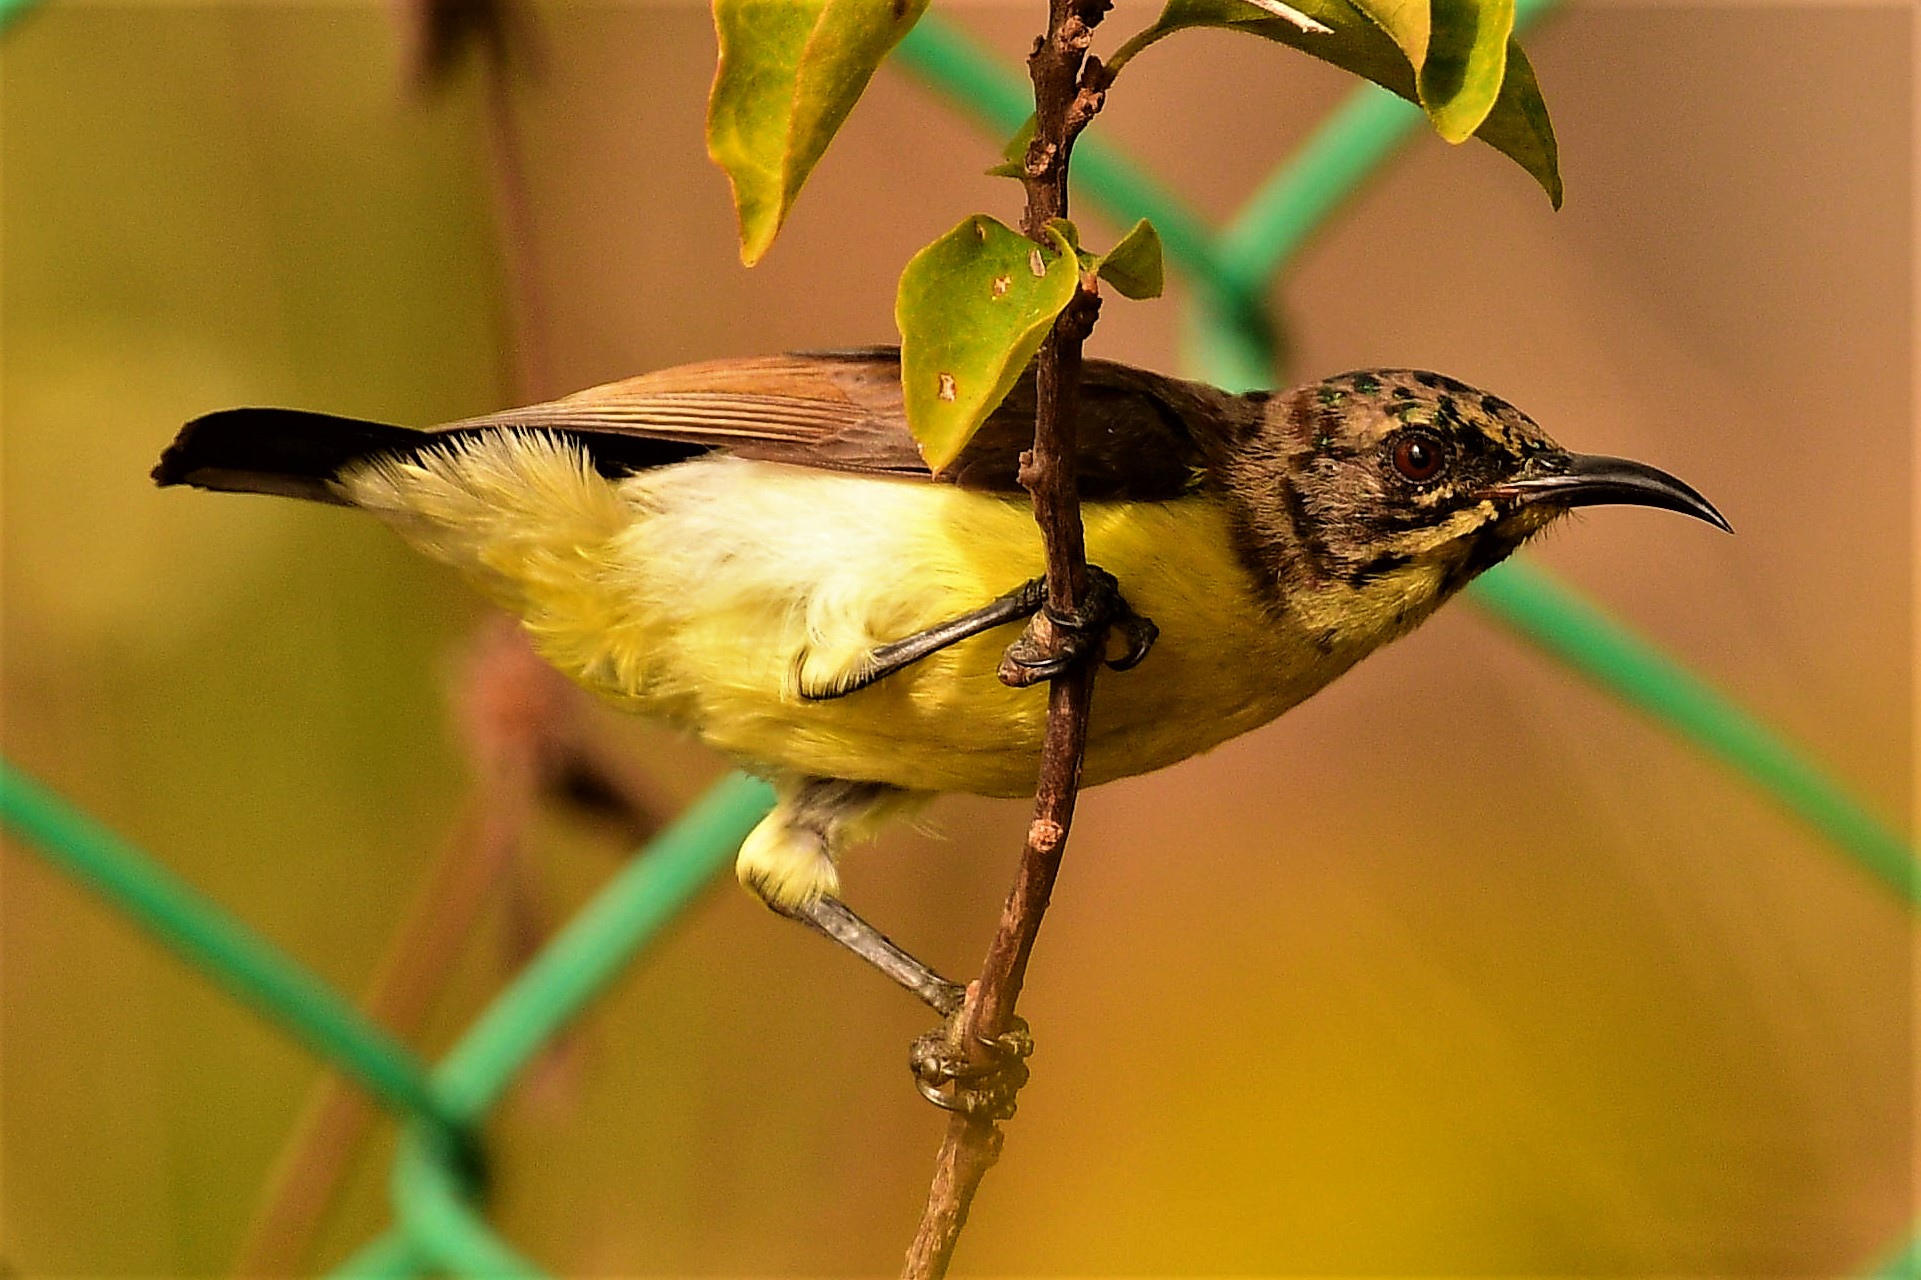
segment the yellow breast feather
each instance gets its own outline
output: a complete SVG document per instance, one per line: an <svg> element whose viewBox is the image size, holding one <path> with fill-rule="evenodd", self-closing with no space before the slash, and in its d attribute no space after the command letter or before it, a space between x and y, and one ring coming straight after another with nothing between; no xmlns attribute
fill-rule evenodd
<svg viewBox="0 0 1921 1280"><path fill-rule="evenodd" d="M580 450L548 434L493 433L402 462L378 461L346 472L340 486L349 500L382 516L417 547L460 568L521 614L540 652L573 679L638 711L685 727L716 747L769 770L887 783L912 790L1014 795L1030 793L1044 725L1045 691L1005 688L994 672L1014 625L964 641L845 699L811 703L797 694L801 676L826 677L858 661L864 651L972 609L1042 571L1041 544L1025 501L918 481L895 481L714 455L612 481L595 473ZM1090 784L1162 767L1266 722L1342 670L1301 626L1278 625L1232 552L1225 511L1214 497L1192 496L1155 504L1086 504L1088 557L1115 573L1142 614L1172 621L1138 674L1103 680L1091 727L1086 777Z"/></svg>

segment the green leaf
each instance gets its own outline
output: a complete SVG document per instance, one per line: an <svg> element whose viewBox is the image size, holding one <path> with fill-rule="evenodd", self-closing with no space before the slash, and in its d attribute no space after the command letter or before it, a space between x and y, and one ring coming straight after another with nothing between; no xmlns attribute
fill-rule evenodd
<svg viewBox="0 0 1921 1280"><path fill-rule="evenodd" d="M1267 0L1168 0L1156 22L1118 48L1108 66L1117 70L1142 50L1180 29L1206 27L1242 31L1294 47L1373 82L1422 107L1441 136L1454 143L1475 135L1513 159L1536 179L1558 209L1562 198L1557 149L1547 110L1530 65L1511 35L1515 0L1291 0L1288 8L1327 29L1323 32L1306 30L1290 17L1277 16Z"/></svg>
<svg viewBox="0 0 1921 1280"><path fill-rule="evenodd" d="M1521 46L1510 39L1507 51L1507 69L1495 107L1474 135L1516 161L1542 184L1556 209L1562 205L1563 187L1558 168L1558 151L1555 135L1531 64Z"/></svg>
<svg viewBox="0 0 1921 1280"><path fill-rule="evenodd" d="M988 176L999 176L1022 179L1026 176L1025 167L1026 155L1037 132L1037 119L1031 112L1021 126L1002 149L1002 162L986 171Z"/></svg>
<svg viewBox="0 0 1921 1280"><path fill-rule="evenodd" d="M928 0L713 0L720 54L707 117L708 153L730 176L739 223L742 262L753 266L770 247L803 184L888 52L915 25Z"/></svg>
<svg viewBox="0 0 1921 1280"><path fill-rule="evenodd" d="M1058 228L1049 226L1052 250L1041 246L991 217L975 214L915 255L901 275L895 313L902 339L901 360L904 403L909 426L929 467L937 472L951 463L1006 395L1040 347L1052 323L1078 290L1080 271L1073 245Z"/></svg>
<svg viewBox="0 0 1921 1280"><path fill-rule="evenodd" d="M1069 219L1061 217L1047 219L1046 226L1050 231L1059 235L1076 255L1083 273L1092 272L1097 260L1083 249L1077 225Z"/></svg>
<svg viewBox="0 0 1921 1280"><path fill-rule="evenodd" d="M1141 218L1112 250L1096 261L1095 272L1126 298L1141 300L1160 296L1164 286L1161 239L1150 221Z"/></svg>

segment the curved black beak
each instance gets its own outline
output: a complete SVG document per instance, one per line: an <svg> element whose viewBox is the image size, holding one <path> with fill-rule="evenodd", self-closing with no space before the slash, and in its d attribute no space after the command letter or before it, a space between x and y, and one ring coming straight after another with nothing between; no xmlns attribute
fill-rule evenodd
<svg viewBox="0 0 1921 1280"><path fill-rule="evenodd" d="M1540 474L1525 475L1493 487L1491 494L1497 497L1519 498L1528 503L1541 502L1567 507L1607 504L1639 505L1670 510L1696 517L1732 534L1732 527L1716 508L1692 487L1668 473L1642 463L1614 457L1576 454L1550 462L1543 458Z"/></svg>

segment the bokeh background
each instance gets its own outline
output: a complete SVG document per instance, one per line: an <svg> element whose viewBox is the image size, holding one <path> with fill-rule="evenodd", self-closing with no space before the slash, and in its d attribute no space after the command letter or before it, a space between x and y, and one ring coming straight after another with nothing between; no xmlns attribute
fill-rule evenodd
<svg viewBox="0 0 1921 1280"><path fill-rule="evenodd" d="M456 654L487 611L462 585L347 512L148 487L146 470L181 419L230 404L281 403L429 423L684 360L890 339L894 275L913 250L976 208L1015 217L1017 187L982 175L999 147L896 69L878 76L763 267L738 267L726 186L700 141L713 38L704 5L536 3L509 105L526 171L516 207L478 65L420 93L404 14L368 4L53 4L23 18L0 43L4 750L351 992L365 987L459 811L467 783L445 697ZM1831 1275L1872 1267L1914 1216L1912 933L1896 897L1734 778L1459 604L1283 721L1177 768L1088 794L1023 1005L1040 1037L1034 1077L959 1255L974 1274ZM1738 538L1652 511L1597 511L1533 553L1798 740L1891 824L1913 830L1913 16L1906 7L1599 5L1558 12L1527 37L1560 136L1569 197L1562 213L1491 150L1423 138L1336 217L1275 291L1297 380L1373 363L1438 368L1512 398L1574 448L1644 457L1693 481L1730 515ZM928 1021L909 1000L719 882L497 1113L495 1214L508 1238L554 1270L579 1275L892 1273L914 1225L943 1121L909 1087L904 1046ZM310 1057L17 846L2 855L4 1264L22 1276L189 1275L228 1269L280 1148L321 1074ZM1221 220L1352 83L1311 60L1242 36L1174 39L1129 72L1097 127ZM1025 806L957 797L848 860L850 898L950 972L975 968L1018 851ZM513 968L530 912L558 922L625 854L596 825L550 815L536 823L514 891L481 921L418 1043L442 1048ZM365 1147L308 1263L336 1262L383 1225L388 1129ZM1096 352L1175 371L1183 291L1157 304L1109 303ZM621 722L664 797L686 800L725 765L687 741ZM1013 59L1038 25L1037 2L944 6ZM1110 30L1144 25L1157 6L1122 0Z"/></svg>

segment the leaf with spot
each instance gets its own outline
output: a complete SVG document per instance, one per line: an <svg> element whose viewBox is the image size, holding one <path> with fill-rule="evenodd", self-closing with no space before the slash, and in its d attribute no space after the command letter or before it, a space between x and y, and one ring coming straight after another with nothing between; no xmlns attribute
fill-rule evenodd
<svg viewBox="0 0 1921 1280"><path fill-rule="evenodd" d="M753 266L770 247L804 183L888 52L905 36L926 8L927 0L714 0L713 9L720 53L707 116L708 154L729 174L738 218L742 262Z"/></svg>
<svg viewBox="0 0 1921 1280"><path fill-rule="evenodd" d="M1142 50L1177 31L1197 26L1242 31L1296 48L1378 84L1422 107L1440 136L1453 143L1477 137L1516 161L1542 186L1557 209L1563 199L1556 141L1533 69L1512 36L1515 0L1299 0L1298 5L1276 6L1268 0L1168 0L1156 22L1118 48L1108 65L1117 71ZM1303 27L1303 17L1320 29Z"/></svg>
<svg viewBox="0 0 1921 1280"><path fill-rule="evenodd" d="M987 215L974 215L913 256L900 277L895 314L901 337L901 370L907 423L929 467L937 472L952 462L1013 386L1078 288L1081 269L1073 245L1056 226L1047 228L1053 247L1043 247Z"/></svg>

